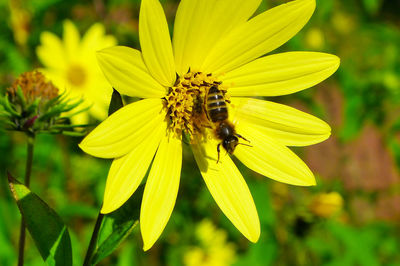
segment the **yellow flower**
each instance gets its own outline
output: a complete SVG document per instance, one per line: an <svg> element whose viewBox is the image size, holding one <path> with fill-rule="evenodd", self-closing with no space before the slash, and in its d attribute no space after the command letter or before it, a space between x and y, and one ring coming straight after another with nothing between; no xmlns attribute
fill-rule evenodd
<svg viewBox="0 0 400 266"><path fill-rule="evenodd" d="M14 38L17 44L23 46L25 46L27 42L29 36L29 32L31 19L31 15L27 10L22 7L18 1L9 1L10 17L10 22L13 32Z"/></svg>
<svg viewBox="0 0 400 266"><path fill-rule="evenodd" d="M315 184L314 176L307 166L287 146L305 146L323 141L330 136L330 127L319 119L284 105L245 96L278 96L296 92L317 84L335 72L339 65L339 59L333 55L310 52L292 52L260 57L283 44L299 31L310 18L315 8L315 0L298 0L276 7L250 19L262 0L182 0L178 8L174 26L173 39L171 43L167 22L161 5L158 0L142 0L139 19L139 38L142 51L120 46L102 50L98 54L100 65L109 82L121 93L145 99L126 106L116 112L97 127L79 145L84 151L94 156L105 158L114 158L107 180L101 213L109 213L120 207L136 190L153 161L146 183L141 207L140 224L145 250L149 249L159 237L168 221L175 203L179 184L182 160L182 132L190 134L192 151L208 189L223 212L240 232L252 242L256 242L260 234L260 226L257 211L246 182L228 154L222 148L219 163L217 147L222 141L215 137L211 128L216 125L208 120L204 110L204 99L213 84L224 91L229 109L229 123L233 124L237 133L249 140L251 146L239 144L233 154L249 168L273 179L290 184L306 186ZM250 144L240 138L241 144Z"/></svg>
<svg viewBox="0 0 400 266"><path fill-rule="evenodd" d="M343 203L343 199L341 195L339 193L335 192L331 192L329 193L321 193L315 196L312 201L310 205L310 210L316 215L324 218L328 218L331 217L336 214L342 209Z"/></svg>
<svg viewBox="0 0 400 266"><path fill-rule="evenodd" d="M306 44L310 47L314 49L319 49L323 47L325 42L324 34L323 34L322 30L321 30L317 28L311 28L307 33L305 37Z"/></svg>
<svg viewBox="0 0 400 266"><path fill-rule="evenodd" d="M236 258L235 246L231 243L227 242L227 235L225 231L216 228L212 222L208 220L204 220L200 222L196 228L196 237L199 241L200 246L192 247L184 254L184 264L188 266L196 266L201 265L206 266L215 266L232 265Z"/></svg>
<svg viewBox="0 0 400 266"><path fill-rule="evenodd" d="M92 116L100 120L106 119L108 107L112 93L112 89L102 73L97 63L95 54L98 50L116 45L116 40L113 36L105 35L105 30L102 24L97 23L91 26L81 40L78 30L71 21L65 20L64 25L63 41L51 32L43 32L40 37L41 41L41 45L37 49L37 54L45 68L41 70L47 77L55 83L58 88L66 90L71 98L79 98L83 97L85 101L82 105L87 107L91 106L89 111ZM88 123L88 112L83 112L71 118L75 124Z"/></svg>

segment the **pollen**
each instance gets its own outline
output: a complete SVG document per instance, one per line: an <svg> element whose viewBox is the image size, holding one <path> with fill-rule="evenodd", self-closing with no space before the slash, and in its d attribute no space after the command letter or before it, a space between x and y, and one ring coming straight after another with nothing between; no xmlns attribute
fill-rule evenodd
<svg viewBox="0 0 400 266"><path fill-rule="evenodd" d="M177 76L174 86L170 87L167 96L165 97L166 101L166 107L168 111L169 121L169 129L179 136L185 133L189 134L192 140L194 135L202 134L204 127L209 127L209 122L207 118L204 103L205 96L209 88L214 85L221 86L221 82L217 81L216 77L211 74L205 74L207 73L189 71L189 72L181 76Z"/></svg>

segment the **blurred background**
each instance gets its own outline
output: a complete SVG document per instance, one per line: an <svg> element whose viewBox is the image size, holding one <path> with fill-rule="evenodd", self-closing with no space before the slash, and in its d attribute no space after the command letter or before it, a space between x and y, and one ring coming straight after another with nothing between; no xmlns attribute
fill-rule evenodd
<svg viewBox="0 0 400 266"><path fill-rule="evenodd" d="M327 121L332 126L332 136L323 143L293 150L305 160L316 176L317 186L309 188L288 186L253 173L237 161L255 200L261 223L261 237L257 244L252 244L239 233L221 212L206 188L188 146L184 151L184 159L180 189L173 214L163 234L150 251L144 253L138 226L111 256L102 261L99 265L400 265L400 115L400 0L318 0L316 10L312 18L299 34L275 52L297 50L328 52L341 57L341 66L333 76L317 86L295 94L271 99L311 113ZM0 0L0 88L2 94L19 74L42 66L35 52L43 31L49 31L61 37L63 30L63 21L68 18L76 25L82 35L96 22L103 23L106 33L115 36L119 44L139 48L138 27L139 0L98 0L88 1L68 0ZM111 161L86 156L78 147L79 137L39 135L36 141L31 189L55 209L69 227L74 251L74 265L81 265L101 203L106 178ZM23 178L26 156L26 139L25 134L0 130L0 265L16 265L20 215L9 190L5 176L6 168L19 179ZM43 265L42 259L29 236L26 251L26 265ZM178 1L162 0L171 29ZM287 1L264 0L257 13Z"/></svg>

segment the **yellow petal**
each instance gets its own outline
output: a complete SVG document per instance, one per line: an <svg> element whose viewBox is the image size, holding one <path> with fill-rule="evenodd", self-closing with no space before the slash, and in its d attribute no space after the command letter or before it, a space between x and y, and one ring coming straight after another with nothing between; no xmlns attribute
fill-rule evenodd
<svg viewBox="0 0 400 266"><path fill-rule="evenodd" d="M286 42L292 37L304 26L311 16L315 8L315 0L297 0L279 6L269 10L253 18L246 23L238 27L217 43L204 62L202 69L207 69L207 71L218 74L225 73L257 58L277 48Z"/></svg>
<svg viewBox="0 0 400 266"><path fill-rule="evenodd" d="M121 93L129 96L142 98L161 97L165 96L167 90L150 75L139 51L128 47L120 46L107 48L97 52L97 56L99 63L101 69L112 86Z"/></svg>
<svg viewBox="0 0 400 266"><path fill-rule="evenodd" d="M45 67L57 69L61 69L65 68L66 61L64 56L65 52L63 45L61 41L57 36L52 33L48 32L44 32L40 34L41 45L37 47L36 51L38 57L42 63Z"/></svg>
<svg viewBox="0 0 400 266"><path fill-rule="evenodd" d="M73 59L81 57L80 56L80 54L77 54L79 50L80 36L80 34L78 30L74 24L69 20L65 20L63 23L63 38L66 51L67 58Z"/></svg>
<svg viewBox="0 0 400 266"><path fill-rule="evenodd" d="M228 73L222 77L223 82L230 87L229 91L232 96L274 96L290 94L310 87L315 85L326 79L336 71L340 64L340 60L337 56L323 53L311 52L288 52L279 54L267 56L256 60L240 67Z"/></svg>
<svg viewBox="0 0 400 266"><path fill-rule="evenodd" d="M144 61L153 77L163 85L166 86L170 86L174 84L176 77L175 65L173 55L171 41L167 21L162 6L158 0L142 0L141 5L139 19L139 38Z"/></svg>
<svg viewBox="0 0 400 266"><path fill-rule="evenodd" d="M115 37L109 35L105 35L105 29L103 25L99 23L95 23L87 30L85 34L82 38L82 44L81 42L82 49L84 49L89 52L93 53L98 50L101 49L114 46L117 44L117 39L116 41Z"/></svg>
<svg viewBox="0 0 400 266"><path fill-rule="evenodd" d="M252 145L251 146L239 145L237 146L234 154L241 162L254 171L275 180L289 184L301 186L308 186L315 185L315 179L312 173L304 162L295 154L289 149L269 136L261 132L247 123L240 123L236 125L237 133L250 141L250 144L243 140L239 142Z"/></svg>
<svg viewBox="0 0 400 266"><path fill-rule="evenodd" d="M101 212L104 213L108 213L114 211L127 201L140 184L147 171L162 138L165 133L166 127L165 122L153 128L153 129L144 140L137 144L131 152L124 156L114 160L111 166L107 179L104 196L104 200Z"/></svg>
<svg viewBox="0 0 400 266"><path fill-rule="evenodd" d="M176 199L178 191L180 176L182 161L182 144L181 140L174 137L164 136L157 151L153 164L146 183L142 203L140 217L140 226L144 244L143 250L147 250L150 249L161 234L165 227L171 215Z"/></svg>
<svg viewBox="0 0 400 266"><path fill-rule="evenodd" d="M237 26L246 22L251 15L255 12L261 1L259 0L218 0L184 0L180 2L176 15L174 27L173 44L175 58L175 62L178 74L182 75L188 71L189 67L193 70L199 70L205 58L212 48L214 47L215 43ZM201 71L208 71L203 69Z"/></svg>
<svg viewBox="0 0 400 266"><path fill-rule="evenodd" d="M61 93L65 93L63 92L68 91L69 93L70 86L68 86L68 82L65 79L64 72L59 70L60 69L55 69L51 67L47 67L49 68L39 68L39 71L43 73L46 77L49 80L57 87L59 88L60 92Z"/></svg>
<svg viewBox="0 0 400 266"><path fill-rule="evenodd" d="M252 242L256 242L260 234L260 227L258 215L250 192L246 183L241 174L231 159L222 148L221 153L220 163L216 163L217 157L217 142L213 140L208 140L207 143L199 144L193 144L192 149L197 163L199 167L204 180L211 194L218 205L226 216L241 233Z"/></svg>
<svg viewBox="0 0 400 266"><path fill-rule="evenodd" d="M231 97L232 119L235 124L242 123L249 124L254 127L273 138L277 140L286 146L305 146L321 142L327 139L330 135L331 130L328 124L321 120L313 116L288 106L268 101L250 98L245 98Z"/></svg>
<svg viewBox="0 0 400 266"><path fill-rule="evenodd" d="M122 108L114 113L93 130L79 145L82 150L93 156L104 158L116 158L124 155L131 151L139 144L146 139L151 132L160 125L165 118L165 114L162 110L163 107L161 99L145 99L140 101L132 103Z"/></svg>

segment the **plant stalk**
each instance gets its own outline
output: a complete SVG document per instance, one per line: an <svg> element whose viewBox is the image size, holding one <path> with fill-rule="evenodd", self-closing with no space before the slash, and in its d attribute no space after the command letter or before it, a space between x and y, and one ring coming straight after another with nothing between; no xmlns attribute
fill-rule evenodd
<svg viewBox="0 0 400 266"><path fill-rule="evenodd" d="M88 249L86 253L84 261L83 266L87 266L91 265L91 260L96 247L98 236L102 221L104 217L104 214L102 214L99 212L93 232L91 238Z"/></svg>
<svg viewBox="0 0 400 266"><path fill-rule="evenodd" d="M27 145L27 156L25 172L25 177L24 182L25 186L29 188L30 184L30 180L32 168L33 161L34 145L35 135L33 134L28 134ZM23 266L24 262L24 253L26 230L25 221L23 217L22 217L21 221L20 230L19 244L18 251L18 266Z"/></svg>

